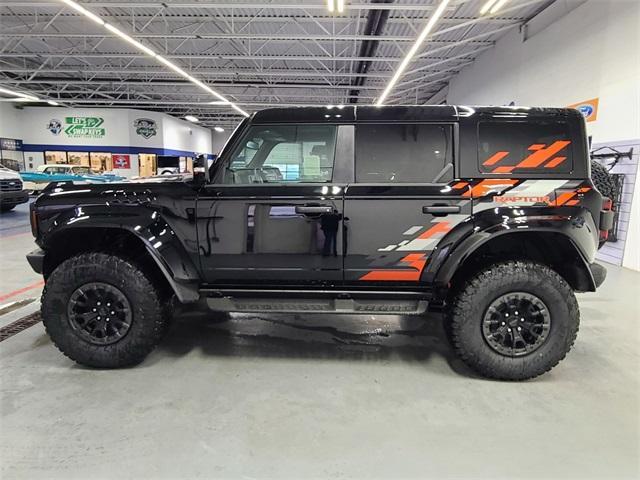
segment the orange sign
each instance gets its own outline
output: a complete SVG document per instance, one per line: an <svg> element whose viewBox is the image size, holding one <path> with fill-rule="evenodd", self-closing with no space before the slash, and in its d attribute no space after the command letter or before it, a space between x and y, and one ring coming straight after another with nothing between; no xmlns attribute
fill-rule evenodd
<svg viewBox="0 0 640 480"><path fill-rule="evenodd" d="M568 106L568 108L574 108L578 110L582 113L585 118L586 122L592 122L597 120L598 107L599 103L599 98L592 99L581 102L574 104Z"/></svg>

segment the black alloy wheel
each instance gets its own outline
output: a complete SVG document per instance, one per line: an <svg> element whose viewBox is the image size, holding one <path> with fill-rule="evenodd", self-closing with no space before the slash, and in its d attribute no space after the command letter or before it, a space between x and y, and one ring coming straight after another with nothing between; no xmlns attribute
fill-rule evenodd
<svg viewBox="0 0 640 480"><path fill-rule="evenodd" d="M69 323L75 333L84 340L95 345L108 345L119 341L129 332L132 322L132 313L129 301L122 291L110 284L99 282L93 282L82 285L73 292L68 302L68 317Z"/></svg>
<svg viewBox="0 0 640 480"><path fill-rule="evenodd" d="M525 292L510 292L495 299L486 310L482 323L482 332L485 340L489 346L500 354L513 357L527 355L537 350L547 339L551 326L551 319L549 311L545 304L535 295Z"/></svg>

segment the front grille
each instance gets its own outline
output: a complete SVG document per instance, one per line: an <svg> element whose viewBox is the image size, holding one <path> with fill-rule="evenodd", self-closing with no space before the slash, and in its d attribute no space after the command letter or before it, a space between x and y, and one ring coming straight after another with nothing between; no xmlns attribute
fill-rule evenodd
<svg viewBox="0 0 640 480"><path fill-rule="evenodd" d="M23 187L22 182L21 180L0 180L0 191L21 191Z"/></svg>

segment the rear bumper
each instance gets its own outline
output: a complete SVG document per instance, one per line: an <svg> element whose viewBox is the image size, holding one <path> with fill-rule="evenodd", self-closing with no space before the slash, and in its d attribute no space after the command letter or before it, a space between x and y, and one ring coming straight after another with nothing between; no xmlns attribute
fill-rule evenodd
<svg viewBox="0 0 640 480"><path fill-rule="evenodd" d="M27 202L29 198L28 196L28 192L24 190L20 190L16 191L10 191L0 192L0 204L5 205L10 205L8 204L14 205L23 203Z"/></svg>
<svg viewBox="0 0 640 480"><path fill-rule="evenodd" d="M43 273L43 265L44 261L45 253L42 249L38 249L29 253L26 257L30 265L35 272L41 274Z"/></svg>
<svg viewBox="0 0 640 480"><path fill-rule="evenodd" d="M607 271L605 267L597 263L593 263L589 265L591 272L593 277L596 288L600 287L606 278Z"/></svg>

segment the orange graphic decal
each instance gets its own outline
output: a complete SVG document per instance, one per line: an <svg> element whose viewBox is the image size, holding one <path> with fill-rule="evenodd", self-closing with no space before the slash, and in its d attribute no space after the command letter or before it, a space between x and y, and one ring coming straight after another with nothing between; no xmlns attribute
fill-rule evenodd
<svg viewBox="0 0 640 480"><path fill-rule="evenodd" d="M484 196L491 192L499 193L498 192L514 185L518 183L518 180L508 179L486 179L475 185L472 189L468 191L463 194L464 197L471 197L475 198Z"/></svg>
<svg viewBox="0 0 640 480"><path fill-rule="evenodd" d="M580 202L579 200L575 199L569 201L565 204L568 206L574 206L579 204Z"/></svg>
<svg viewBox="0 0 640 480"><path fill-rule="evenodd" d="M559 165L566 160L566 157L562 156L559 156L550 161L549 163L545 165L545 168L554 168Z"/></svg>
<svg viewBox="0 0 640 480"><path fill-rule="evenodd" d="M527 148L530 151L536 151L541 149L545 147L547 145L545 144L533 144Z"/></svg>
<svg viewBox="0 0 640 480"><path fill-rule="evenodd" d="M464 188L468 186L468 182L459 182L452 186L452 189L460 189Z"/></svg>
<svg viewBox="0 0 640 480"><path fill-rule="evenodd" d="M510 197L502 196L496 196L493 200L494 202L501 203L542 203L551 204L550 198L547 196L508 196Z"/></svg>
<svg viewBox="0 0 640 480"><path fill-rule="evenodd" d="M536 151L515 166L518 168L536 168L569 145L571 141L557 141L548 147Z"/></svg>
<svg viewBox="0 0 640 480"><path fill-rule="evenodd" d="M556 204L557 206L561 206L565 204L570 200L576 195L576 192L566 192L559 195L556 199Z"/></svg>
<svg viewBox="0 0 640 480"><path fill-rule="evenodd" d="M505 174L510 173L514 170L515 166L500 166L502 167L498 167L493 170L492 173L503 173Z"/></svg>
<svg viewBox="0 0 640 480"><path fill-rule="evenodd" d="M492 156L483 163L484 166L489 166L493 165L497 163L509 154L509 152L507 151L499 151Z"/></svg>
<svg viewBox="0 0 640 480"><path fill-rule="evenodd" d="M374 270L361 277L360 280L375 281L418 281L423 270L426 264L427 259L425 255L413 253L408 255L400 261L409 265L414 270Z"/></svg>
<svg viewBox="0 0 640 480"><path fill-rule="evenodd" d="M583 187L577 190L579 191L577 192L581 193L585 193L590 191L591 189L591 187Z"/></svg>

